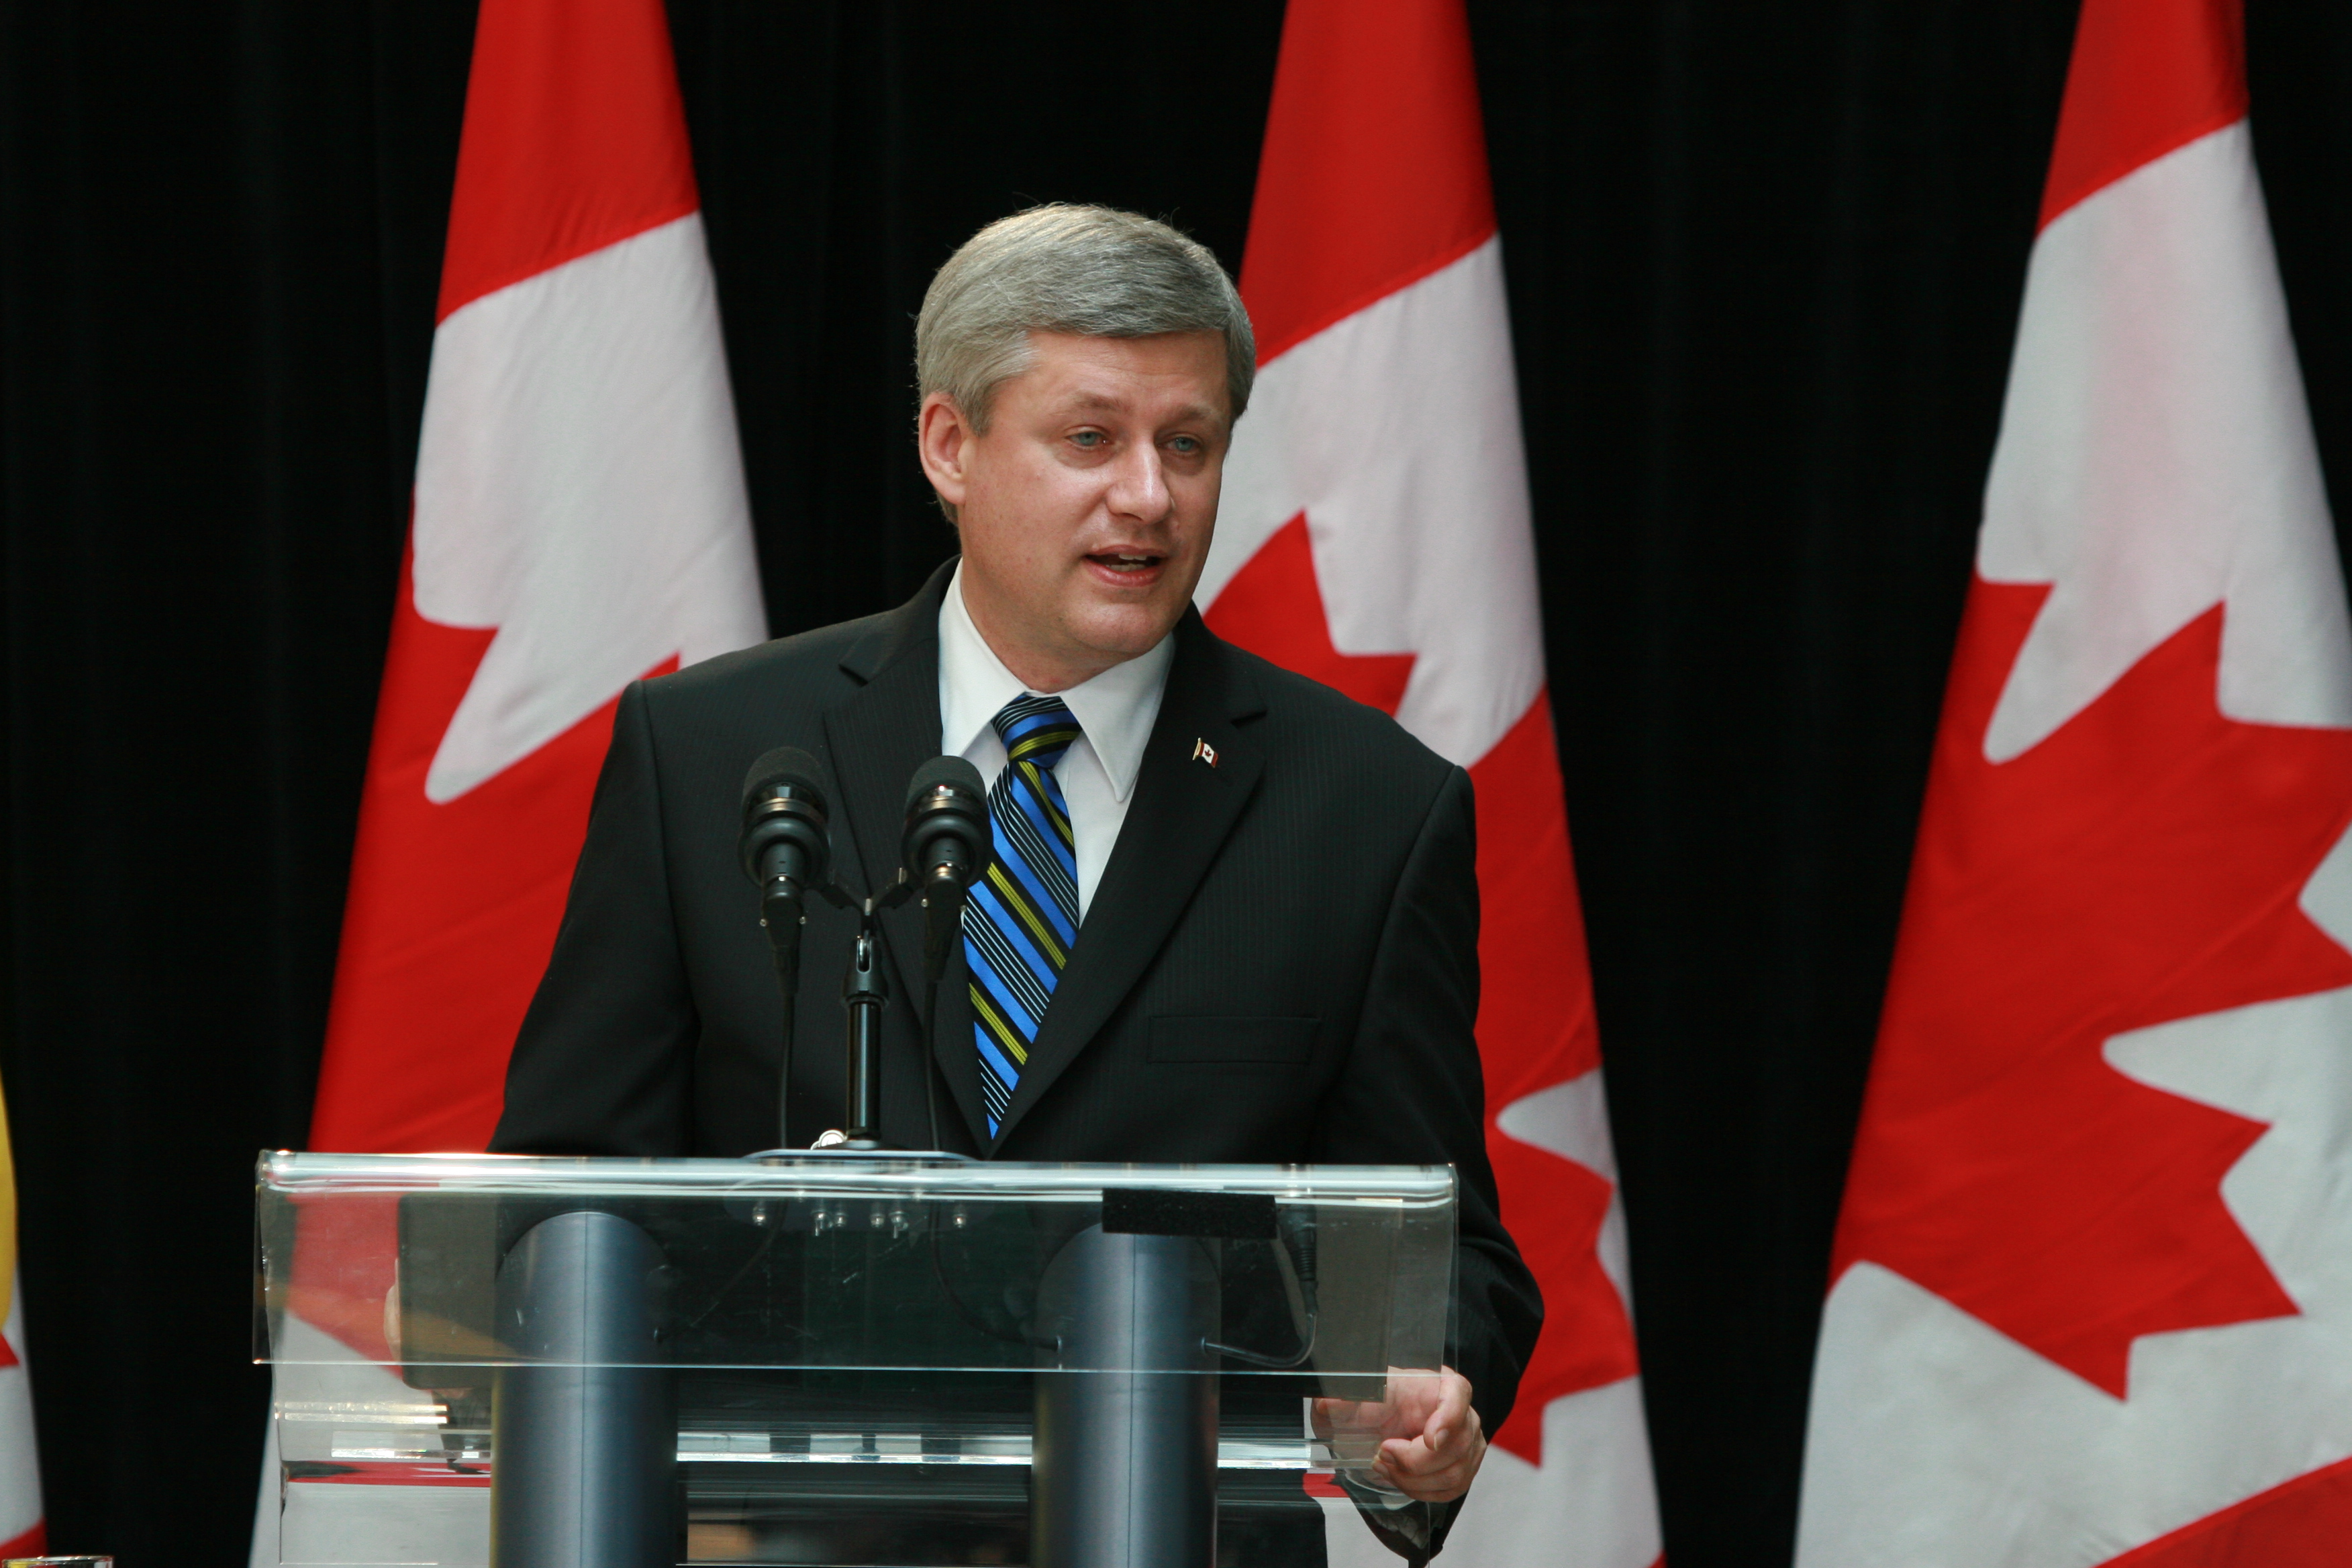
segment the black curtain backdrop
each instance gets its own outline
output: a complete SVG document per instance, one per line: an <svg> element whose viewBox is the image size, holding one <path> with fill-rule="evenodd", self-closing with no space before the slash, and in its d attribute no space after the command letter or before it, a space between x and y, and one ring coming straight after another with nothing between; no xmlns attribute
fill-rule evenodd
<svg viewBox="0 0 2352 1568"><path fill-rule="evenodd" d="M1679 1568L1785 1563L1793 1529L1805 1397L1829 1243L1973 534L2074 16L2069 1L1473 0L1535 488L1547 636L1632 1227L1635 1292L1670 1556ZM250 1159L304 1138L357 801L403 535L472 23L469 0L0 0L0 828L5 892L0 1059L17 1155L24 1287L54 1541L144 1565L241 1563L255 1493L265 1378L247 1363ZM910 319L929 270L974 226L1034 199L1102 200L1172 216L1239 266L1279 8L671 0L722 300L772 622L784 633L893 604L949 549L908 449ZM2249 0L2255 132L2313 405L2342 512L2352 464L2352 10L2314 0Z"/></svg>

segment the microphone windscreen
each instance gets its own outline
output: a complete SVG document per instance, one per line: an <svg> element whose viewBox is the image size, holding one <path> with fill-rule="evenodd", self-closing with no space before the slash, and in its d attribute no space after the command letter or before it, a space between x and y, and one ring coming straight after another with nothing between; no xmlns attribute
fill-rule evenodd
<svg viewBox="0 0 2352 1568"><path fill-rule="evenodd" d="M907 805L909 808L934 790L943 786L954 789L967 796L973 809L984 816L986 809L986 791L976 765L961 756L942 755L934 758L919 767L911 777L907 796Z"/></svg>
<svg viewBox="0 0 2352 1568"><path fill-rule="evenodd" d="M761 755L751 766L747 774L742 796L748 807L752 799L777 785L789 784L810 797L822 812L824 806L824 795L815 782L820 768L813 755L797 747L777 747Z"/></svg>

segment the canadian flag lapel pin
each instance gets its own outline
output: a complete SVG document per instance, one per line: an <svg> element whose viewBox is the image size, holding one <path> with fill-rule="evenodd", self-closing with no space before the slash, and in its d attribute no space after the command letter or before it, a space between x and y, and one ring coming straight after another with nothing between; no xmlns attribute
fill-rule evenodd
<svg viewBox="0 0 2352 1568"><path fill-rule="evenodd" d="M1216 750L1203 739L1196 738L1194 748L1192 754L1192 760L1202 761L1213 768L1219 763Z"/></svg>

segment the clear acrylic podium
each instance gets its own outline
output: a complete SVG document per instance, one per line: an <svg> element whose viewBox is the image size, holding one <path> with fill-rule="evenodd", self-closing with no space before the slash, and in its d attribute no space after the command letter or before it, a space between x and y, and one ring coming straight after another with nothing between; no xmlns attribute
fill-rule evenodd
<svg viewBox="0 0 2352 1568"><path fill-rule="evenodd" d="M500 1568L653 1568L653 1564L1034 1564L1038 1568L1209 1568L1216 1560L1268 1561L1316 1478L1336 1472L1359 1491L1391 1408L1444 1363L1454 1292L1454 1184L1451 1168L1055 1165L843 1155L661 1160L294 1154L265 1154L257 1173L257 1359L272 1364L282 1563L446 1563Z"/></svg>

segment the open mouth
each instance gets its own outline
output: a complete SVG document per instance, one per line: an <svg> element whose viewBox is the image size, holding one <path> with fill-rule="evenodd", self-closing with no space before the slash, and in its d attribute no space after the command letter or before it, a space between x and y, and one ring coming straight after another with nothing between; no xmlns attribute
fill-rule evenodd
<svg viewBox="0 0 2352 1568"><path fill-rule="evenodd" d="M1146 552L1101 552L1088 554L1086 559L1099 572L1113 580L1140 584L1154 580L1166 559L1160 554Z"/></svg>

